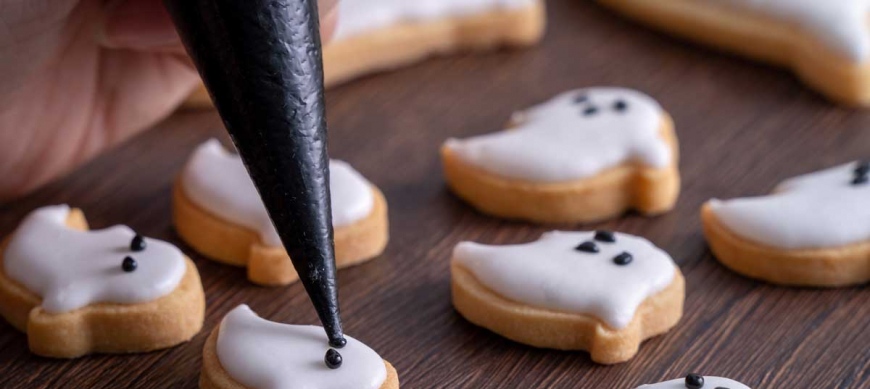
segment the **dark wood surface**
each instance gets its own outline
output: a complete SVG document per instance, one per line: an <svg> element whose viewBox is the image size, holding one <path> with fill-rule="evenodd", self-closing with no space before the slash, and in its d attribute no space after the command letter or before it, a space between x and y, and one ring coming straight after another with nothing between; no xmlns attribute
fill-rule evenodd
<svg viewBox="0 0 870 389"><path fill-rule="evenodd" d="M331 155L348 161L386 192L390 209L391 241L384 255L368 264L338 272L346 332L369 344L398 369L403 388L583 388L626 389L695 372L732 377L754 388L870 388L870 292L866 287L826 290L780 288L749 280L725 269L712 258L700 231L698 208L707 198L763 194L783 178L870 155L870 115L832 105L798 83L790 73L685 43L632 24L586 1L552 0L548 35L540 46L527 50L440 58L393 73L369 77L328 92ZM446 191L436 150L445 138L498 131L510 113L570 88L595 85L619 85L637 88L654 96L674 116L681 144L683 191L676 210L656 219L632 215L592 226L539 226L499 220L476 213ZM450 306L448 260L453 245L465 239L495 244L525 242L552 228L577 229L602 227L642 235L671 253L688 279L685 317L672 332L646 342L632 362L609 367L592 364L586 353L540 350L513 343L464 321ZM170 187L192 148L207 138L223 134L215 113L178 113L148 132L23 200L0 205L0 236L8 235L26 213L43 204L67 203L83 208L93 227L124 223L144 234L176 243L195 259L203 278L208 305L205 329L189 343L164 351L130 356L92 356L72 361L52 360L32 356L27 350L26 337L0 321L0 388L197 388L203 341L227 310L245 302L265 318L292 323L317 323L301 285L266 289L247 283L244 271L210 262L188 249L175 233L170 221Z"/></svg>

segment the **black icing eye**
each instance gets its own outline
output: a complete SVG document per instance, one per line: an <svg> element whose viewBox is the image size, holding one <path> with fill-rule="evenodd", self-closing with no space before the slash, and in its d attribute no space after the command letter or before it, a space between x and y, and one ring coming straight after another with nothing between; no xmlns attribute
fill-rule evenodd
<svg viewBox="0 0 870 389"><path fill-rule="evenodd" d="M145 250L146 246L147 246L143 236L136 234L132 239L130 243L130 250L135 252L139 252Z"/></svg>
<svg viewBox="0 0 870 389"><path fill-rule="evenodd" d="M574 103L577 104L582 104L588 101L588 96L584 94L580 94L576 96L575 96L573 100Z"/></svg>
<svg viewBox="0 0 870 389"><path fill-rule="evenodd" d="M596 243L591 241L586 241L575 247L575 250L588 253L598 253L599 249Z"/></svg>
<svg viewBox="0 0 870 389"><path fill-rule="evenodd" d="M614 233L610 231L602 230L600 230L595 232L594 239L597 241L609 243L614 243L616 239Z"/></svg>
<svg viewBox="0 0 870 389"><path fill-rule="evenodd" d="M598 108L594 106L589 106L583 110L583 115L586 116L590 116L594 115L598 113Z"/></svg>
<svg viewBox="0 0 870 389"><path fill-rule="evenodd" d="M332 348L327 350L324 359L324 361L327 367L331 369L338 369L341 365L343 360L341 354L336 350Z"/></svg>
<svg viewBox="0 0 870 389"><path fill-rule="evenodd" d="M616 111L621 113L626 111L628 108L628 104L623 100L617 100L613 105L613 109Z"/></svg>
<svg viewBox="0 0 870 389"><path fill-rule="evenodd" d="M631 263L633 259L633 257L630 253L626 252L624 252L613 258L614 263L618 265L623 266L627 265Z"/></svg>
<svg viewBox="0 0 870 389"><path fill-rule="evenodd" d="M696 374L688 374L685 379L685 384L686 388L691 389L699 389L703 388L704 384L704 379L702 375Z"/></svg>
<svg viewBox="0 0 870 389"><path fill-rule="evenodd" d="M136 260L129 256L127 256L123 259L121 267L123 271L128 273L136 270L138 266L138 264Z"/></svg>

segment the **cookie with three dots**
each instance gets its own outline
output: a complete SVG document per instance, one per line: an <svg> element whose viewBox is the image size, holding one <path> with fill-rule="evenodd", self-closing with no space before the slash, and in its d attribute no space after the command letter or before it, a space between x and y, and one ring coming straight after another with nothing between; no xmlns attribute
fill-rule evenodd
<svg viewBox="0 0 870 389"><path fill-rule="evenodd" d="M331 349L323 327L306 325L291 325L269 321L259 317L247 305L240 305L227 314L206 340L203 352L203 363L200 379L200 389L274 389L295 388L318 389L399 389L398 375L393 366L365 344L350 337L346 337L346 344L338 349Z"/></svg>
<svg viewBox="0 0 870 389"><path fill-rule="evenodd" d="M726 266L744 275L782 285L833 287L870 282L870 209L865 204L870 195L870 161L850 163L789 179L778 185L771 195L727 200L712 199L703 206L701 213L705 235L715 257Z"/></svg>
<svg viewBox="0 0 870 389"><path fill-rule="evenodd" d="M870 105L870 37L868 33L870 8L870 0L668 0L597 0L603 5L634 19L671 33L759 60L791 68L806 83L831 99L845 104L866 106Z"/></svg>
<svg viewBox="0 0 870 389"><path fill-rule="evenodd" d="M227 151L215 138L198 146L174 186L173 201L173 221L180 237L195 250L209 258L232 265L246 267L249 279L257 284L275 286L286 285L298 280L298 275L246 170L240 157ZM356 265L374 258L382 253L388 241L387 203L381 191L345 162L332 160L330 164L330 182L336 263L338 268Z"/></svg>
<svg viewBox="0 0 870 389"><path fill-rule="evenodd" d="M666 332L677 324L682 315L684 298L684 279L669 255L645 239L631 235L606 231L588 232L555 232L546 233L537 241L523 244L495 246L466 242L458 244L453 252L451 267L453 306L469 321L515 341L537 347L588 351L593 361L604 364L626 362L637 354L641 341Z"/></svg>
<svg viewBox="0 0 870 389"><path fill-rule="evenodd" d="M72 358L92 353L122 353L141 352L170 347L191 339L203 326L205 303L204 294L197 268L178 248L166 242L142 237L123 225L90 232L82 211L63 205L39 208L27 216L0 249L0 313L11 325L27 334L29 346L33 353L47 357Z"/></svg>
<svg viewBox="0 0 870 389"><path fill-rule="evenodd" d="M636 389L750 389L748 386L733 380L721 377L703 376L696 374L691 374L682 379L677 379L660 383L640 386Z"/></svg>
<svg viewBox="0 0 870 389"><path fill-rule="evenodd" d="M496 216L545 223L570 222L594 222L616 217L631 208L649 216L672 210L679 194L678 148L672 120L654 99L637 91L621 88L588 88L563 93L546 102L514 115L507 130L463 139L449 139L440 150L447 183L453 192L482 212Z"/></svg>

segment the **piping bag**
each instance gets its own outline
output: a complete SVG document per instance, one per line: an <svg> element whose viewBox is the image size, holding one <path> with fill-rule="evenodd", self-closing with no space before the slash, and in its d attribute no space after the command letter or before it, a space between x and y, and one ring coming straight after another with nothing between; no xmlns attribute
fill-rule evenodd
<svg viewBox="0 0 870 389"><path fill-rule="evenodd" d="M164 0L185 46L200 74L235 146L250 175L326 331L330 346L340 348L345 344L339 310L335 268L323 86L323 73L317 4L316 0Z"/></svg>

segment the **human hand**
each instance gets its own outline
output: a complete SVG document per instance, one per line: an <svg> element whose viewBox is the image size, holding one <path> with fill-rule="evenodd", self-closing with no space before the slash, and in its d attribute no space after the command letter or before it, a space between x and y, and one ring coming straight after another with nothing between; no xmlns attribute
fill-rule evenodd
<svg viewBox="0 0 870 389"><path fill-rule="evenodd" d="M151 126L171 113L198 84L198 78L187 57L161 0L0 0L0 202L21 195L76 167L106 149ZM322 23L323 40L327 41L336 24L336 0L318 0Z"/></svg>

